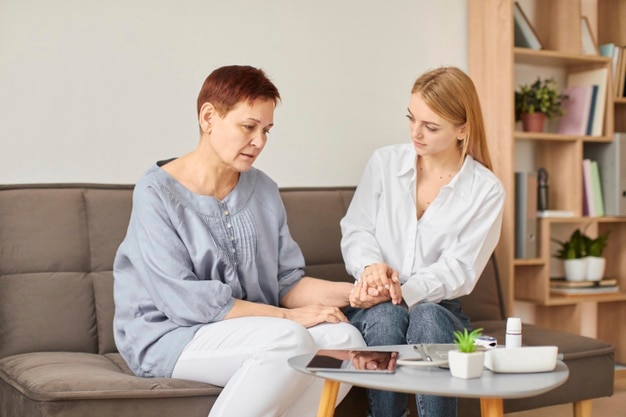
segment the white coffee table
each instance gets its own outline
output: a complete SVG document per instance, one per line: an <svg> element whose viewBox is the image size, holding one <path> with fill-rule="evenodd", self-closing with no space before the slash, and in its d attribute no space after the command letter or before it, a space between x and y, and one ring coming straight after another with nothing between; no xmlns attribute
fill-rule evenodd
<svg viewBox="0 0 626 417"><path fill-rule="evenodd" d="M342 382L361 387L409 393L416 393L455 397L480 398L482 417L503 417L503 399L529 397L541 394L557 387L565 382L570 374L564 362L558 361L555 371L542 373L500 374L485 370L480 378L467 380L452 377L449 370L436 367L400 366L394 374L315 372L307 371L306 366L313 354L298 356L288 359L290 366L301 372L325 379L325 382L318 411L318 417L333 417L340 383ZM399 358L416 356L411 344L370 348L374 350L399 351Z"/></svg>

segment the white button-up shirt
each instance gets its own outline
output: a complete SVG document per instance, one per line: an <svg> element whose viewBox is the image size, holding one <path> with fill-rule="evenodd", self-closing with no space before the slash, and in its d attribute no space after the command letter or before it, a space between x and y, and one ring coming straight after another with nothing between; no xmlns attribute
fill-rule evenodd
<svg viewBox="0 0 626 417"><path fill-rule="evenodd" d="M416 154L411 143L384 147L375 151L368 162L345 217L341 221L342 234L341 249L348 273L358 279L366 265L382 262L386 263L399 272L404 301L410 306L420 302L438 302L468 294L472 291L499 239L505 193L501 183L494 173L468 155L459 171L448 184L444 186L419 220L416 213Z"/></svg>

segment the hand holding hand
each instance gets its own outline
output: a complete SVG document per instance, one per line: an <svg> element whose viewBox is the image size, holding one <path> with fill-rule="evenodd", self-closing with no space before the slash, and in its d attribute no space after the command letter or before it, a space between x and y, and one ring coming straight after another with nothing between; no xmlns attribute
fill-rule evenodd
<svg viewBox="0 0 626 417"><path fill-rule="evenodd" d="M402 301L401 289L398 272L385 263L377 263L366 266L359 280L365 283L367 293L372 296L378 296L385 295L388 297L385 301L390 300L395 304L400 304Z"/></svg>

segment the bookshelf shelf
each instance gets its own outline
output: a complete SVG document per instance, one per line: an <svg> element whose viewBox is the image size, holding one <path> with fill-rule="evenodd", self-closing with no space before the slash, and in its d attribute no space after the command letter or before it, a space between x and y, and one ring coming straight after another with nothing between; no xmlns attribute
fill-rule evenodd
<svg viewBox="0 0 626 417"><path fill-rule="evenodd" d="M546 132L542 133L515 131L514 134L514 139L520 140L537 141L552 141L573 142L581 140L588 142L611 142L613 138L606 136L588 136L568 135Z"/></svg>
<svg viewBox="0 0 626 417"><path fill-rule="evenodd" d="M514 47L513 9L515 0L468 0L469 30L469 72L476 85L481 101L494 170L502 182L507 193L501 238L496 251L508 305L513 307L509 314L527 314L531 321L548 327L595 337L616 345L616 361L626 364L626 217L583 217L583 184L582 161L590 148L613 144L615 132L626 132L626 97L614 98L611 77L607 77L605 111L601 134L592 136L556 134L555 123L549 125L544 133L521 132L515 119L514 92L518 86L541 77L554 77L562 90L569 80L589 71L606 68L611 73L612 58L581 53L580 20L585 15L599 43L626 44L626 20L617 17L626 7L626 0L517 0L533 25L544 50ZM609 242L603 255L607 260L606 275L618 277L619 292L586 295L558 294L550 292L550 278L562 275L562 262L552 256L558 246L551 238L563 240L577 228L584 229L588 235L595 236L610 230ZM530 259L515 259L515 171L535 172L540 166L549 172L549 209L571 211L575 217L537 219L537 257ZM593 320L593 335L589 334L589 320Z"/></svg>
<svg viewBox="0 0 626 417"><path fill-rule="evenodd" d="M610 62L610 58L602 56L584 55L570 53L551 50L534 50L526 48L522 48L514 47L514 54L516 63L540 66L565 66L571 68L575 68L581 66L587 66L596 64L599 66L605 66Z"/></svg>

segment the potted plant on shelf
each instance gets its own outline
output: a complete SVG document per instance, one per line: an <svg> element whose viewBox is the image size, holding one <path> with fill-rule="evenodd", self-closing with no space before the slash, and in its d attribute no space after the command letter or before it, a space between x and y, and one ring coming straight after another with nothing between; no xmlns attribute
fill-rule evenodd
<svg viewBox="0 0 626 417"><path fill-rule="evenodd" d="M591 238L585 235L585 239L587 271L587 280L598 281L603 278L606 263L606 259L602 256L605 247L606 247L610 231L599 235L595 238Z"/></svg>
<svg viewBox="0 0 626 417"><path fill-rule="evenodd" d="M541 79L539 76L534 83L520 86L515 92L515 111L516 121L521 120L524 131L533 132L542 132L544 128L545 120L563 115L562 102L569 97L557 91L555 78L551 78Z"/></svg>
<svg viewBox="0 0 626 417"><path fill-rule="evenodd" d="M604 274L605 260L602 256L603 251L607 243L609 232L602 234L595 238L591 238L579 229L576 228L568 240L562 241L552 238L551 240L561 246L553 257L563 260L564 271L566 280L571 281L600 280Z"/></svg>
<svg viewBox="0 0 626 417"><path fill-rule="evenodd" d="M452 376L465 379L477 378L481 376L484 364L484 350L478 350L474 340L482 334L482 327L469 332L466 328L462 331L453 331L454 338L454 342L457 346L458 350L452 350L448 352L448 356L449 368Z"/></svg>

